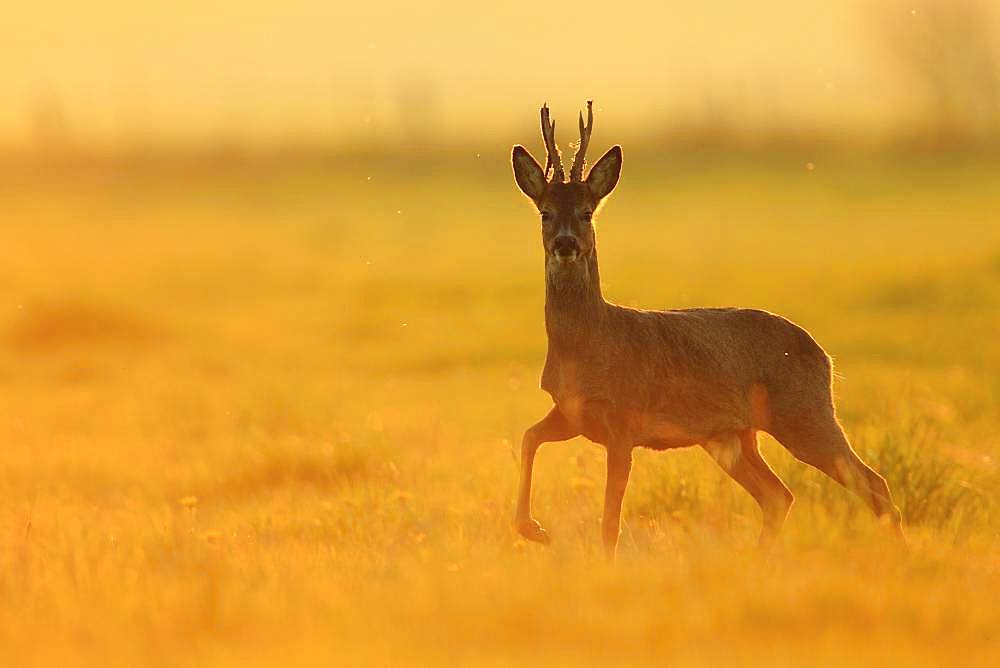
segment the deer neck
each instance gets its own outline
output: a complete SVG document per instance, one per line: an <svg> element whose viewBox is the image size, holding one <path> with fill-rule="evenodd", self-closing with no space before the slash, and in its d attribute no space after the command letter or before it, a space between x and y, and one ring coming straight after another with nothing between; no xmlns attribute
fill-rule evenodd
<svg viewBox="0 0 1000 668"><path fill-rule="evenodd" d="M601 290L596 248L568 266L560 267L552 257L546 257L546 285L545 320L550 349L561 349L570 354L586 350L599 330L606 313L606 304Z"/></svg>

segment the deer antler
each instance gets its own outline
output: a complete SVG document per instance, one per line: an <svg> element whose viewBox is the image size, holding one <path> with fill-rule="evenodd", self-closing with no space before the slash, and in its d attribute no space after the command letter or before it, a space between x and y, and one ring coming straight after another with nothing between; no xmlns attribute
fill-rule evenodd
<svg viewBox="0 0 1000 668"><path fill-rule="evenodd" d="M551 180L561 182L565 180L564 168L561 159L561 155L555 141L555 121L550 121L549 114L549 109L546 102L542 107L540 111L541 121L541 129L547 153L547 158L545 170L545 176L549 180L549 169L553 169Z"/></svg>
<svg viewBox="0 0 1000 668"><path fill-rule="evenodd" d="M586 162L586 153L588 148L592 130L593 123L592 100L587 100L587 106L588 116L586 126L584 123L582 112L579 117L580 143L575 155L570 177L571 181L583 181L583 172Z"/></svg>

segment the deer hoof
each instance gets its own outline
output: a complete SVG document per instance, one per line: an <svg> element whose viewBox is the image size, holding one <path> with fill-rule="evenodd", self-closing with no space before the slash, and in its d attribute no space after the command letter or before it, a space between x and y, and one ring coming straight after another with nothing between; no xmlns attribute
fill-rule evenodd
<svg viewBox="0 0 1000 668"><path fill-rule="evenodd" d="M520 535L527 540L547 545L551 542L551 538L546 531L535 519L529 519L518 523L517 529Z"/></svg>

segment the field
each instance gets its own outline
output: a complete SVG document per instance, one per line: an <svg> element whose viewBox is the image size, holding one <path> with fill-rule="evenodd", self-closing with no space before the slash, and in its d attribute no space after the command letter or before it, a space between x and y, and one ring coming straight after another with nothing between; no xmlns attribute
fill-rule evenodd
<svg viewBox="0 0 1000 668"><path fill-rule="evenodd" d="M630 154L627 145L624 177L597 225L606 297L650 309L742 304L779 312L808 328L836 359L839 414L858 451L886 476L904 514L911 550L894 550L860 503L764 437L763 452L798 497L781 543L771 552L756 551L757 506L700 450L637 454L617 565L604 563L599 538L604 452L582 440L542 446L536 468L534 512L554 536L550 548L522 542L511 529L520 436L551 404L537 383L544 356L542 259L537 218L512 182L505 152L461 151L399 162L370 157L104 163L60 168L6 167L0 189L0 663L7 665L419 665L453 663L468 665L996 665L1000 652L1000 162L967 156L809 153Z"/></svg>

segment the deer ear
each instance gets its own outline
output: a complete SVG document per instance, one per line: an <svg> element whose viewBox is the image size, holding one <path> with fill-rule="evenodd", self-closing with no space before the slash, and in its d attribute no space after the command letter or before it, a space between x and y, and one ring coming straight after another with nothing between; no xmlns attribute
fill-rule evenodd
<svg viewBox="0 0 1000 668"><path fill-rule="evenodd" d="M512 163L515 179L520 190L528 197L537 204L540 200L546 185L545 175L541 167L525 148L520 145L515 145L512 152Z"/></svg>
<svg viewBox="0 0 1000 668"><path fill-rule="evenodd" d="M621 145L616 145L607 151L590 170L586 182L595 198L599 201L611 193L618 183L621 173L623 159Z"/></svg>

